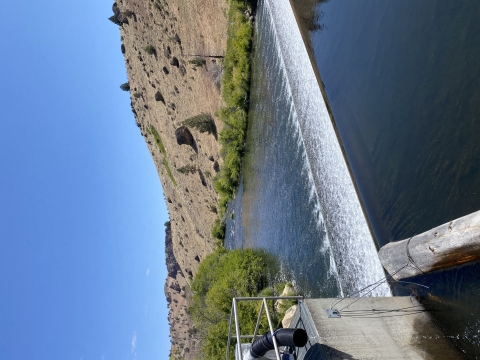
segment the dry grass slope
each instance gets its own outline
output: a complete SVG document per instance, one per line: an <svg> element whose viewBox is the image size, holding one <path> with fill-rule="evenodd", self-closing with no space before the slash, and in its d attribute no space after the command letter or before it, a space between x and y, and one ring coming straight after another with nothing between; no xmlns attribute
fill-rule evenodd
<svg viewBox="0 0 480 360"><path fill-rule="evenodd" d="M131 105L140 134L145 140L158 172L170 217L172 240L170 253L181 270L166 279L165 292L169 302L172 346L171 353L174 358L193 359L197 353L199 340L190 332L191 322L185 311L189 299L188 285L199 266L199 262L215 249L216 241L211 235L211 228L217 215L211 209L216 209L218 197L213 187L214 164L218 161L222 167L219 144L213 135L190 127L196 146L178 145L174 132L185 120L202 113L213 114L224 105L219 92L218 81L221 70L219 58L202 56L224 56L227 38L227 17L228 5L225 0L156 0L147 2L142 0L120 0L116 3L120 11L128 18L128 22L120 26L122 44L131 96ZM213 115L214 127L221 131L224 125ZM198 170L185 176L176 170L182 168ZM199 57L205 61L198 67L198 60L189 61Z"/></svg>

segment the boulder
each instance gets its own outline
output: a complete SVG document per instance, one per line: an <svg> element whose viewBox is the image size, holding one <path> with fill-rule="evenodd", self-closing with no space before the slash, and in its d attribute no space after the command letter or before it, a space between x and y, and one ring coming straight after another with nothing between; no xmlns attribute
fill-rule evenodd
<svg viewBox="0 0 480 360"><path fill-rule="evenodd" d="M175 57L173 57L170 63L171 65L177 67L178 69L179 65L179 62L177 58Z"/></svg>
<svg viewBox="0 0 480 360"><path fill-rule="evenodd" d="M179 68L180 73L183 77L186 73L186 68L182 65L180 65Z"/></svg>
<svg viewBox="0 0 480 360"><path fill-rule="evenodd" d="M119 9L117 4L115 1L112 6L112 10L115 16L118 16L120 13L120 9Z"/></svg>
<svg viewBox="0 0 480 360"><path fill-rule="evenodd" d="M117 20L122 24L128 24L129 22L128 23L128 18L122 13L120 13L120 14L116 16Z"/></svg>
<svg viewBox="0 0 480 360"><path fill-rule="evenodd" d="M112 6L112 10L114 14L114 15L120 24L128 24L128 18L122 13L118 7L117 3L115 2Z"/></svg>
<svg viewBox="0 0 480 360"><path fill-rule="evenodd" d="M280 296L282 297L287 296L295 296L295 291L292 285L288 283L285 286L283 291ZM284 305L283 305L285 301L283 300L277 300L274 305L275 309L278 311L282 306L285 307Z"/></svg>
<svg viewBox="0 0 480 360"><path fill-rule="evenodd" d="M160 101L165 104L165 101L162 95L158 90L155 94L155 99L156 101Z"/></svg>
<svg viewBox="0 0 480 360"><path fill-rule="evenodd" d="M184 126L180 126L182 127L177 128L175 132L176 140L177 138L177 143L180 145L186 144L187 145L192 145L194 144L194 140L192 135L188 128Z"/></svg>
<svg viewBox="0 0 480 360"><path fill-rule="evenodd" d="M282 320L282 327L284 328L288 328L295 313L297 308L297 305L293 305L285 312L285 316L284 317Z"/></svg>
<svg viewBox="0 0 480 360"><path fill-rule="evenodd" d="M204 176L201 170L199 169L198 168L198 173L202 184L203 186L207 186L207 184Z"/></svg>
<svg viewBox="0 0 480 360"><path fill-rule="evenodd" d="M173 283L168 287L178 293L182 292L181 291L181 288L179 284L177 283L179 282L174 282L176 283Z"/></svg>
<svg viewBox="0 0 480 360"><path fill-rule="evenodd" d="M170 228L166 227L165 232L165 253L167 269L168 277L170 277L174 279L176 278L177 274L180 270L180 267L175 256L173 249L172 233Z"/></svg>

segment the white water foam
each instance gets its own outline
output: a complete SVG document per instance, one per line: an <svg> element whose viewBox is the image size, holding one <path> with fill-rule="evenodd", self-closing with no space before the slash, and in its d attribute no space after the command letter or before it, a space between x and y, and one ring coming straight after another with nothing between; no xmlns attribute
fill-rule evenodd
<svg viewBox="0 0 480 360"><path fill-rule="evenodd" d="M278 69L279 85L279 99L288 105L288 112L283 114L286 120L285 124L288 128L287 133L291 136L295 143L295 151L301 158L301 176L307 180L308 187L309 203L314 204L313 214L315 217L318 230L326 234L326 229L318 196L309 161L304 144L301 131L297 117L291 91L287 79L281 51L278 46L276 38L275 30L271 23L271 15L268 9L260 4L257 16L257 34L259 43L266 47L262 52L264 55L263 63L268 65L271 69ZM326 275L337 283L340 294L343 298L344 295L330 245L328 235L321 240L320 248L317 248L323 256L328 255L329 261L324 264L328 266ZM266 80L263 86L267 86L271 83ZM261 102L255 106L263 107ZM267 54L277 54L272 57ZM295 273L291 276L295 279ZM283 271L288 271L288 269L283 269Z"/></svg>
<svg viewBox="0 0 480 360"><path fill-rule="evenodd" d="M330 263L336 264L336 269L330 270L337 272L343 293L352 294L381 279L385 276L356 191L318 84L289 0L265 0L266 10L270 12L273 28L276 34L277 48L284 67L288 85L288 95L293 101L292 113L298 122L300 135L307 153L305 163L308 167L307 173L313 185L310 197L317 197L321 207L319 221L324 222L335 261ZM368 295L375 296L392 296L388 284L384 283Z"/></svg>

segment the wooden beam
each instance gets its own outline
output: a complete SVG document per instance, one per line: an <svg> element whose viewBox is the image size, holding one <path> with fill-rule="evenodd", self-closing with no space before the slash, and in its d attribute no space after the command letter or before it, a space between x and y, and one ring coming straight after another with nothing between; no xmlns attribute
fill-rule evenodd
<svg viewBox="0 0 480 360"><path fill-rule="evenodd" d="M390 243L382 247L379 252L379 257L383 266L394 279L399 280L434 271L446 269L474 261L480 260L480 211L471 214L442 225L433 229L408 239Z"/></svg>

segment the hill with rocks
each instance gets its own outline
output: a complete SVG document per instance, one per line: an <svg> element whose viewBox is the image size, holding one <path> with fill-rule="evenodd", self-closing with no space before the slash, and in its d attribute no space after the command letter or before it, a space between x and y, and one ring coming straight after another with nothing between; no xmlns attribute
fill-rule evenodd
<svg viewBox="0 0 480 360"><path fill-rule="evenodd" d="M119 26L122 43L120 50L124 56L129 83L121 85L123 90L130 91L132 109L140 134L145 140L157 169L164 193L170 219L166 227L165 248L168 275L165 284L165 294L168 301L171 343L171 359L192 359L198 351L199 340L195 336L186 308L189 299L188 286L198 267L200 261L216 247L216 241L211 234L212 225L216 217L218 197L213 188L213 178L222 165L216 133L222 129L222 123L215 116L216 110L222 106L220 91L220 80L222 73L221 60L225 52L227 36L227 17L228 5L225 0L148 0L119 0L112 7L113 14L110 20ZM185 126L183 122L200 114L209 114L213 122L214 132L203 132L192 126Z"/></svg>

